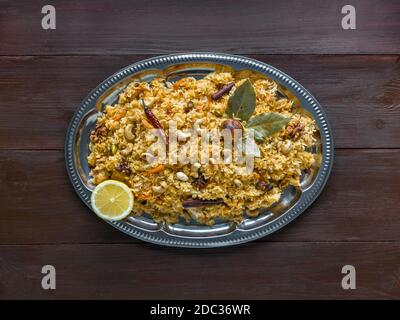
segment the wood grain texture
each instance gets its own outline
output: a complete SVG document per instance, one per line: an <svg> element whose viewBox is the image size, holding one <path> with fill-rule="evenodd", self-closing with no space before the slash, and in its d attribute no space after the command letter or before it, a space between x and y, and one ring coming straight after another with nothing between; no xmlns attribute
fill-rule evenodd
<svg viewBox="0 0 400 320"><path fill-rule="evenodd" d="M24 0L25 1L0 1L1 40L0 55L73 54L120 54L165 53L181 51L209 51L239 53L294 53L322 53L326 54L341 53L400 53L400 3L396 0L379 1L375 0L354 0L350 3L356 8L357 18L357 30L343 30L341 26L342 15L340 10L346 3L337 0L328 2L284 0L280 1L252 0L231 1L227 0L215 1L178 0L168 1L161 0L145 1L114 0L86 1L72 0L68 1L54 0L50 3L57 9L57 30L42 30L41 25L41 9L45 2Z"/></svg>
<svg viewBox="0 0 400 320"><path fill-rule="evenodd" d="M326 111L333 130L335 146L341 148L389 148L400 147L400 128L398 124L400 116L400 65L398 56L362 56L256 55L251 56L270 64L291 75L308 89L320 102ZM143 59L149 56L81 56L77 57L0 57L0 64L0 142L0 149L63 149L67 126L77 106L90 91L111 74L123 67Z"/></svg>
<svg viewBox="0 0 400 320"><path fill-rule="evenodd" d="M0 202L2 206L0 218L0 244L85 243L105 243L138 242L99 220L79 199L72 187L67 176L62 151L0 151ZM301 241L400 241L399 197L400 183L400 149L386 150L337 150L334 168L325 190L312 207L298 219L277 233L260 241L276 242Z"/></svg>
<svg viewBox="0 0 400 320"><path fill-rule="evenodd" d="M319 299L400 298L400 125L400 1L353 0L357 15L357 30L343 30L341 26L341 7L348 3L337 0L326 2L285 0L279 1L260 0L218 1L177 0L51 1L57 11L57 30L41 29L43 1L0 1L0 299L21 298L59 299L63 298L200 299L267 299L314 298ZM208 51L241 54L263 61L294 77L316 97L326 111L333 130L336 151L333 171L326 187L315 203L298 219L273 235L242 246L209 250L189 250L153 246L127 236L101 221L80 201L67 177L63 149L67 126L79 103L98 84L120 68L154 55L184 51ZM57 268L57 291L41 290L41 267L50 263ZM357 291L341 289L341 267L350 263L357 268Z"/></svg>
<svg viewBox="0 0 400 320"><path fill-rule="evenodd" d="M253 243L236 247L207 250L188 250L157 247L148 244L98 245L86 245L0 246L0 298L93 299L268 299L355 299L363 298L400 299L400 271L398 263L400 256L400 243L257 243ZM47 264L54 265L57 271L57 290L42 290L41 285L41 267ZM353 264L357 271L357 290L343 290L341 286L342 275L341 270L345 264Z"/></svg>

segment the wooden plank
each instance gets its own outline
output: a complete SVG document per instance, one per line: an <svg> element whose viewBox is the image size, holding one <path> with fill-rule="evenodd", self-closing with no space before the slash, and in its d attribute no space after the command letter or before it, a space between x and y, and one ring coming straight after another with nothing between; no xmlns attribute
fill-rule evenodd
<svg viewBox="0 0 400 320"><path fill-rule="evenodd" d="M318 2L310 0L302 1L287 0L279 1L252 0L228 1L203 1L189 0L184 2L176 0L170 1L154 0L150 2L145 0L131 1L127 0L105 1L68 1L54 0L50 3L57 9L56 30L43 30L41 26L43 2L25 0L16 2L4 2L0 3L1 38L0 55L73 54L133 54L186 51L210 51L240 53L293 53L322 53L326 54L349 53L400 53L400 33L400 3L395 0L389 0L384 2L372 0L354 0L350 3L356 8L357 25L355 30L342 30L341 23L343 16L340 11L344 5L343 1Z"/></svg>
<svg viewBox="0 0 400 320"><path fill-rule="evenodd" d="M207 250L192 250L165 248L139 244L111 245L68 245L46 246L35 245L23 246L0 246L0 298L81 299L254 299L358 299L362 298L377 299L400 299L399 265L400 257L400 243L254 243L236 247ZM41 289L42 265L52 264L56 269L56 290L45 290ZM349 264L354 265L356 269L356 290L343 290L341 286L342 276L341 271L343 266Z"/></svg>
<svg viewBox="0 0 400 320"><path fill-rule="evenodd" d="M97 219L76 195L67 177L62 151L0 151L0 202L2 206L0 218L0 244L83 243L105 243L138 242ZM400 183L400 150L393 149L381 150L346 150L337 150L333 171L326 187L319 199L305 214L273 236L261 239L262 241L400 241L399 197Z"/></svg>
<svg viewBox="0 0 400 320"><path fill-rule="evenodd" d="M294 77L315 95L327 112L333 130L336 148L389 148L400 147L400 128L398 121L400 114L400 61L397 56L327 56L253 55L253 57L277 67ZM89 56L86 57L0 57L0 110L2 115L0 119L0 148L56 149L63 148L67 126L77 105L98 83L122 67L149 56L107 56L99 57Z"/></svg>

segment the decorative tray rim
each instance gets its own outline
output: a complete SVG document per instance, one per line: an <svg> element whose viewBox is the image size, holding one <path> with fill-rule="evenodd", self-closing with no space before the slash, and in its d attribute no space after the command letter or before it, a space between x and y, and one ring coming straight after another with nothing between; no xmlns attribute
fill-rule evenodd
<svg viewBox="0 0 400 320"><path fill-rule="evenodd" d="M159 56L140 61L124 68L110 76L89 93L76 110L68 127L65 143L65 157L68 174L76 192L84 203L90 208L90 192L83 183L79 175L74 155L79 125L87 112L93 108L100 96L118 82L129 76L152 67L185 63L205 62L223 64L259 72L273 79L287 88L311 110L319 127L323 149L320 169L311 187L304 191L295 205L275 219L254 229L249 230L237 229L225 234L208 237L186 237L165 232L163 227L153 230L130 224L125 221L118 221L108 222L112 226L129 235L148 242L161 245L176 247L206 248L228 246L244 243L266 236L278 230L299 216L316 200L327 182L333 163L334 153L333 140L330 126L324 111L316 99L300 84L294 79L277 69L265 63L243 56L220 53L196 52L192 53L184 53Z"/></svg>

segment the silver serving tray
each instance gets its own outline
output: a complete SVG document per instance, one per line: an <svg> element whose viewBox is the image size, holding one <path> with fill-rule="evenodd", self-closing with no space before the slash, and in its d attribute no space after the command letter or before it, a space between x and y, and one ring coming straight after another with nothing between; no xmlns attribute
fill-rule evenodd
<svg viewBox="0 0 400 320"><path fill-rule="evenodd" d="M235 245L257 239L277 231L300 215L318 196L326 183L332 166L334 150L331 131L325 114L318 102L308 91L292 78L273 67L259 61L244 57L225 54L203 53L191 53L162 56L148 59L129 66L119 71L104 81L85 98L74 114L68 129L65 145L65 155L68 174L75 189L82 201L90 208L90 197L94 186L90 183L89 168L87 161L89 136L98 114L106 104L116 103L119 94L131 80L136 79L148 81L157 76L167 77L172 82L184 76L202 77L213 71L228 71L245 74L251 77L261 77L273 79L279 84L280 91L294 100L295 104L307 110L315 119L319 129L319 139L312 151L319 155L320 163L302 176L300 188L288 187L276 204L267 209L263 209L262 214L255 218L246 217L240 224L218 221L212 226L205 226L193 222L188 224L183 222L172 224L154 222L149 216L129 217L123 221L109 222L114 227L136 238L153 243L168 246L205 248Z"/></svg>

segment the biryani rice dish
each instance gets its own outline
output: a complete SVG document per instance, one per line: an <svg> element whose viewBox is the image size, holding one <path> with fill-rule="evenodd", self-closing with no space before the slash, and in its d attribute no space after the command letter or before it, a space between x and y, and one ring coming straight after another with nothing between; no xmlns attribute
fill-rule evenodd
<svg viewBox="0 0 400 320"><path fill-rule="evenodd" d="M254 169L249 173L243 173L245 164L231 163L173 163L148 162L148 153L157 138L148 131L155 127L144 108L148 108L166 133L171 120L176 122L178 133L182 136L186 129L211 130L223 127L229 118L226 113L229 100L247 79L239 78L228 72L213 72L201 79L186 77L172 83L162 78L155 78L149 82L135 81L131 82L120 95L117 104L107 105L99 116L90 137L88 162L91 168L92 183L96 185L108 179L118 180L127 184L132 191L135 199L132 215L149 214L156 221L164 221L174 223L182 219L188 222L192 219L202 224L212 225L218 219L237 222L242 221L246 216L255 217L260 213L260 208L267 208L278 201L283 191L289 186L299 186L301 173L313 166L318 157L309 150L315 145L317 129L315 122L309 114L299 107L295 107L293 101L279 94L277 83L268 79L252 79L251 83L255 93L255 107L252 117L266 113L274 113L290 119L280 130L256 142L260 155L254 158ZM228 86L230 90L215 99L215 93ZM186 143L184 137L178 140L178 147ZM195 201L195 206L185 206L188 200ZM196 143L201 144L201 136L198 135ZM246 131L246 120L242 129ZM221 144L221 155L224 150Z"/></svg>

